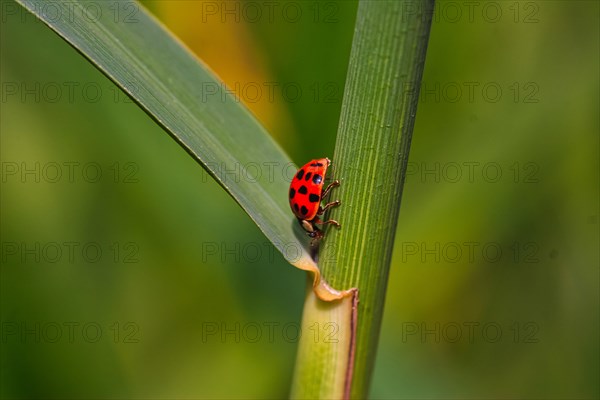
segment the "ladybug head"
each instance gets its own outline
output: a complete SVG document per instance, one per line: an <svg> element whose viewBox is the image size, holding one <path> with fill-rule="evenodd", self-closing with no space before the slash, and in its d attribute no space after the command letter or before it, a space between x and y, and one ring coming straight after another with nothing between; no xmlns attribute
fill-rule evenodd
<svg viewBox="0 0 600 400"><path fill-rule="evenodd" d="M313 243L315 241L319 241L324 236L322 231L320 230L316 227L314 227L314 231L310 232L307 232L307 235L313 239Z"/></svg>
<svg viewBox="0 0 600 400"><path fill-rule="evenodd" d="M305 230L308 236L314 239L320 239L323 235L322 231L311 221L305 220L299 218L298 220L303 229Z"/></svg>

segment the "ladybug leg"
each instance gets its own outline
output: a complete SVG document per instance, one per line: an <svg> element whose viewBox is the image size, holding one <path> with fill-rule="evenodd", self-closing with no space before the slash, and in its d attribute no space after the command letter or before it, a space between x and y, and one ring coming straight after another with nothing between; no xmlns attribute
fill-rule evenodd
<svg viewBox="0 0 600 400"><path fill-rule="evenodd" d="M338 228L342 227L341 226L337 221L333 220L327 220L329 221L324 221L322 224L322 225L329 224L336 226Z"/></svg>
<svg viewBox="0 0 600 400"><path fill-rule="evenodd" d="M337 221L333 220L322 221L317 217L316 216L313 220L313 223L317 224L324 225L328 224L333 225L339 228L341 226Z"/></svg>
<svg viewBox="0 0 600 400"><path fill-rule="evenodd" d="M336 187L340 185L340 184L339 180L335 180L330 184L322 191L321 198L327 197L326 196L333 187Z"/></svg>
<svg viewBox="0 0 600 400"><path fill-rule="evenodd" d="M342 203L338 200L328 203L323 207L319 207L319 209L317 213L317 215L321 215L331 207L340 205Z"/></svg>

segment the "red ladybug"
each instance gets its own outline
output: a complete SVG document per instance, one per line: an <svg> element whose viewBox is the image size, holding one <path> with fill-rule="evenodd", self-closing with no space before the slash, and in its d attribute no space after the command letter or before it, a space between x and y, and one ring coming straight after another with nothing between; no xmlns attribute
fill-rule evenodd
<svg viewBox="0 0 600 400"><path fill-rule="evenodd" d="M323 238L323 232L316 225L330 224L340 228L339 222L333 220L321 221L319 217L332 206L336 206L340 204L339 200L328 203L321 208L321 201L329 192L332 188L340 185L339 181L335 180L323 190L324 181L326 172L331 162L328 158L314 159L300 168L291 182L289 192L289 200L291 209L297 218L302 228L307 232L308 236L316 240Z"/></svg>

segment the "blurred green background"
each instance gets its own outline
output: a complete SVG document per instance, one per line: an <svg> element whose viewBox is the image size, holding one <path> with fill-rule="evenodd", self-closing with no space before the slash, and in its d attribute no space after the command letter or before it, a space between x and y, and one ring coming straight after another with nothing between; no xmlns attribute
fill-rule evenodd
<svg viewBox="0 0 600 400"><path fill-rule="evenodd" d="M74 50L12 1L1 1L1 244L1 396L7 398L284 398L289 393L305 284L304 273L289 266L230 197L166 134ZM435 12L398 228L371 396L377 399L414 398L593 399L599 394L599 161L599 3L589 1L465 2L439 1ZM332 156L355 17L356 2L241 2L159 1L144 4L235 90L298 165L314 157ZM136 13L115 3L116 18Z"/></svg>

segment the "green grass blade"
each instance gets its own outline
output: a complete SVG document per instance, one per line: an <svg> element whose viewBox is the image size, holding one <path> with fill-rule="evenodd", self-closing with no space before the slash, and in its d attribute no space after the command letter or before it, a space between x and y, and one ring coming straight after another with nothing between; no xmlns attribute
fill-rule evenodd
<svg viewBox="0 0 600 400"><path fill-rule="evenodd" d="M355 338L356 306L357 297L349 295L338 301L326 302L320 301L312 290L307 290L301 327L303 334L306 338L300 340L298 350L291 393L291 399L339 399L346 398L349 391L352 374L353 342Z"/></svg>
<svg viewBox="0 0 600 400"><path fill-rule="evenodd" d="M129 1L89 1L67 2L51 0L16 0L34 14L83 55L110 79L121 88L223 186L256 223L270 241L281 251L288 261L300 268L312 270L316 268L309 255L294 233L295 226L287 199L289 181L296 167L255 118L231 93L220 80L138 3Z"/></svg>
<svg viewBox="0 0 600 400"><path fill-rule="evenodd" d="M366 398L376 351L402 191L430 28L433 0L406 2L360 0L333 164L341 186L334 190L333 198L342 200L342 205L333 209L330 217L341 222L342 229L329 229L320 259L320 266L324 276L334 287L358 288L359 298L356 339L356 347L352 353L347 339L329 343L313 343L313 338L308 335L301 338L292 394L293 398L339 398L341 392L345 397ZM349 301L345 300L326 305L315 302L313 293L309 293L304 308L303 325L309 326L313 323L322 323L326 312L329 323L342 329L348 329ZM339 382L351 366L353 371L349 392L342 392L340 385L333 387L331 381ZM343 361L348 359L348 353L355 356L354 366L344 365ZM328 381L311 379L311 377L332 376ZM335 307L345 312L336 312Z"/></svg>

